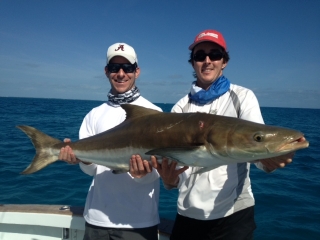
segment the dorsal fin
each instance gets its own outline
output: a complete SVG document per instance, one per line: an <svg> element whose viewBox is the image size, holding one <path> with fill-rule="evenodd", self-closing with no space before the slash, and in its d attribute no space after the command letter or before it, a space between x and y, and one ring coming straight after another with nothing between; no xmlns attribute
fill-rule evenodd
<svg viewBox="0 0 320 240"><path fill-rule="evenodd" d="M162 112L152 109L143 107L141 106L130 104L121 104L123 105L119 105L126 111L126 119L130 119L138 117L146 116L151 115L162 113Z"/></svg>

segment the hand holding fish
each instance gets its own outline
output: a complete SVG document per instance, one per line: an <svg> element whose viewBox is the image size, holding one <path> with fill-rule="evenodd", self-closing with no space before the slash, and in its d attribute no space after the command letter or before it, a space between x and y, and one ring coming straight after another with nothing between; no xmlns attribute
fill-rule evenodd
<svg viewBox="0 0 320 240"><path fill-rule="evenodd" d="M172 188L177 187L177 186L179 182L179 175L190 167L186 166L185 166L181 168L177 169L177 162L172 160L169 164L169 160L167 158L163 158L161 164L157 161L156 157L152 156L151 155L151 159L152 165L158 172L161 177L164 184L168 187Z"/></svg>
<svg viewBox="0 0 320 240"><path fill-rule="evenodd" d="M143 159L139 156L141 155L132 155L132 156L130 159L130 169L129 171L131 175L132 176L136 178L141 178L145 176L147 174L151 172L152 172L152 167L150 163L146 160L141 160Z"/></svg>
<svg viewBox="0 0 320 240"><path fill-rule="evenodd" d="M266 159L261 159L260 161L267 170L271 172L277 169L278 168L282 168L291 163L292 161L293 155L294 157L295 152L293 152L280 156L274 157Z"/></svg>
<svg viewBox="0 0 320 240"><path fill-rule="evenodd" d="M67 145L67 146L61 148L59 155L59 159L68 163L69 164L77 164L81 161L80 160L76 158L71 147ZM71 142L71 140L67 138L63 140L65 141L63 142Z"/></svg>

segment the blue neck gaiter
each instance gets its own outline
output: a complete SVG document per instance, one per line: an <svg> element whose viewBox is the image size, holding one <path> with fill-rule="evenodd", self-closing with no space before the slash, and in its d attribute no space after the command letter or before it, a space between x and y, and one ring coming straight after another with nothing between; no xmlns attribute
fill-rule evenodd
<svg viewBox="0 0 320 240"><path fill-rule="evenodd" d="M200 88L196 86L196 81L193 82L191 91L189 94L189 99L199 104L205 104L214 100L222 95L229 90L230 86L230 82L227 78L222 75L222 76L217 79L217 80L213 82L208 90L200 89Z"/></svg>

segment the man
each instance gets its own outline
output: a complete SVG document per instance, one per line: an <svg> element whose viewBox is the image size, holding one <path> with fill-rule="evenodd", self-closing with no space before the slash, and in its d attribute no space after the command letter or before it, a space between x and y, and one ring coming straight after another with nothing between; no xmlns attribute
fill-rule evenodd
<svg viewBox="0 0 320 240"><path fill-rule="evenodd" d="M177 163L168 164L168 160L164 159L162 164L157 163L152 156L153 166L157 169L167 189L179 187L178 210L171 237L172 240L217 239L235 240L253 239L253 232L256 227L254 220L254 200L249 177L250 163L228 164L200 174L195 173L198 168L194 167L176 169ZM243 87L232 84L223 74L229 60L226 43L221 33L214 30L205 30L198 34L189 48L191 52L189 62L193 67L196 80L192 85L190 93L177 102L173 107L172 112L180 113L185 112L203 112L220 115L239 118L259 123L264 123L261 114L258 102L253 92ZM292 154L276 158L263 160L256 164L260 168L268 172L272 171L291 162Z"/></svg>
<svg viewBox="0 0 320 240"><path fill-rule="evenodd" d="M84 173L93 176L93 180L88 193L85 206L84 215L86 222L84 239L88 240L111 239L128 239L132 240L153 239L158 239L157 234L157 226L159 222L158 210L159 194L159 175L156 170L152 170L152 168L147 161L133 155L130 160L130 173L114 174L109 168L95 164L81 162L73 153L71 148L68 146L61 149L59 159L72 163L79 163L80 167ZM161 111L162 110L141 96L139 90L135 85L135 81L139 76L140 72L137 56L133 48L125 43L116 43L109 47L107 53L107 64L105 68L105 73L111 85L111 89L108 95L108 101L90 111L84 119L79 132L80 139L92 136L114 127L124 121L126 116L125 112L119 105L128 103L146 107Z"/></svg>

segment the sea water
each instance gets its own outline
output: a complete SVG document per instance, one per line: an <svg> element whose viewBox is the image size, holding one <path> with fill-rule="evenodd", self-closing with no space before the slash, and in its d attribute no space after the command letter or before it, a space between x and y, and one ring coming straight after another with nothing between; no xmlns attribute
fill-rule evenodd
<svg viewBox="0 0 320 240"><path fill-rule="evenodd" d="M40 204L75 205L80 206L84 205L86 197L92 178L84 173L75 165L69 165L60 161L50 165L43 170L31 175L19 175L29 165L35 153L33 146L26 135L14 126L19 125L30 125L54 137L62 140L67 137L74 141L78 140L78 131L84 117L92 108L101 105L101 101L24 98L8 98L0 97L0 204ZM320 109L272 108L262 106L261 110L266 124L287 127L302 131L310 144L309 148L297 151L293 163L270 174L265 173L252 165L250 176L256 203L255 212L257 227L255 234L255 239L320 239L320 117ZM177 190L166 191L161 184L159 211L162 218L174 219L176 214L176 203L178 194ZM160 107L166 112L170 111L173 105L156 103Z"/></svg>

